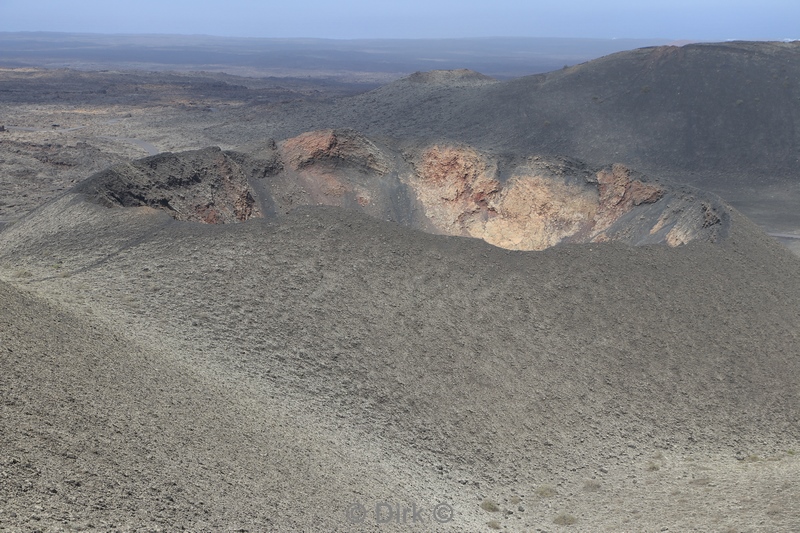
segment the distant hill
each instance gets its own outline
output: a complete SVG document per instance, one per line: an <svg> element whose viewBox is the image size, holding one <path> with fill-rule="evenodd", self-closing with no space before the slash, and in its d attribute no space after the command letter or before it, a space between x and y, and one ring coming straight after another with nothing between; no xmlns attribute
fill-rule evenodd
<svg viewBox="0 0 800 533"><path fill-rule="evenodd" d="M395 136L443 136L498 149L515 150L544 150L594 161L618 159L642 168L744 173L751 168L770 173L795 169L800 155L800 136L795 131L800 123L800 43L752 43L738 42L645 48L618 53L569 68L495 84L455 84L450 91L444 84L422 84L413 76L367 94L342 101L337 115L327 120L348 121L367 130Z"/></svg>
<svg viewBox="0 0 800 533"><path fill-rule="evenodd" d="M180 149L217 146L246 151L268 139L284 140L314 130L353 129L375 140L465 144L512 159L534 156L577 158L596 168L618 163L653 177L713 191L773 234L800 235L800 137L800 44L792 42L731 42L649 47L613 53L620 48L653 43L626 41L490 39L427 41L230 40L203 36L113 36L30 33L0 34L0 65L70 66L78 69L119 68L229 71L252 76L301 76L257 80L214 73L201 75L110 72L92 74L67 71L49 82L18 80L3 89L4 101L46 101L54 94L71 102L122 103L138 90L136 101L159 98L170 85L172 100L208 101L208 116L169 124L169 137L187 136ZM17 166L20 173L38 167L35 183L42 183L42 165L28 158ZM138 135L162 136L165 123L157 123L158 133L138 127ZM91 157L117 163L119 156L96 152ZM98 170L97 165L82 165L85 177ZM800 239L783 240L800 253ZM225 101L237 101L237 106L220 106ZM500 78L533 74L505 81ZM9 202L28 206L28 200Z"/></svg>
<svg viewBox="0 0 800 533"><path fill-rule="evenodd" d="M626 49L668 43L662 39L481 38L441 39L361 39L355 40L307 39L230 38L199 35L117 35L40 32L0 32L0 66L25 66L90 69L200 70L257 76L303 76L360 79L379 79L384 82L421 70L470 68L498 78L510 78L548 71Z"/></svg>
<svg viewBox="0 0 800 533"><path fill-rule="evenodd" d="M297 113L286 113L279 137L316 127L353 127L369 135L461 141L493 151L574 156L593 164L624 163L636 169L715 191L761 223L800 229L800 184L800 43L731 42L645 48L617 53L576 66L499 83L474 82L424 83L412 76L359 96L341 100L336 107L304 112L296 122ZM779 198L772 213L764 212L761 200Z"/></svg>

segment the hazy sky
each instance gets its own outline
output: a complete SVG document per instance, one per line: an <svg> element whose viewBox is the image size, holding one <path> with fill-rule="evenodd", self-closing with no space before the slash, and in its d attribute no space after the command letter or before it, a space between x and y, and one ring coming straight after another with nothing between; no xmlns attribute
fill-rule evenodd
<svg viewBox="0 0 800 533"><path fill-rule="evenodd" d="M0 0L0 31L53 31L111 33L169 33L261 37L385 38L510 36L553 37L649 38L713 40L737 39L775 40L800 38L800 0L545 0L403 0L399 1L363 0L72 0Z"/></svg>

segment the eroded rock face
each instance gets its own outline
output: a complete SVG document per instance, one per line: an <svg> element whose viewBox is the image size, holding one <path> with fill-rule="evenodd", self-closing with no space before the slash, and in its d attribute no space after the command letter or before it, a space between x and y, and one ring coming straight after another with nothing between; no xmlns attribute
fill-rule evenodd
<svg viewBox="0 0 800 533"><path fill-rule="evenodd" d="M723 224L722 214L709 202L701 201L691 209L682 212L671 220L668 213L664 213L650 231L651 235L657 234L668 228L663 240L670 246L678 246L689 242L695 239L698 232L709 232L716 235L718 230Z"/></svg>
<svg viewBox="0 0 800 533"><path fill-rule="evenodd" d="M520 174L511 178L501 192L492 202L492 206L499 215L486 222L481 238L500 247L521 250L540 250L554 245L568 238L585 231L596 213L596 203L591 191L585 188L536 175Z"/></svg>
<svg viewBox="0 0 800 533"><path fill-rule="evenodd" d="M376 194L375 188L368 187L369 182L380 178L391 171L390 158L374 142L357 132L350 130L322 130L308 132L281 142L278 148L278 156L282 159L284 171L272 180L272 190L280 211L285 212L297 205L329 205L341 207L367 208L372 204Z"/></svg>
<svg viewBox="0 0 800 533"><path fill-rule="evenodd" d="M166 153L139 160L129 164L118 165L97 174L77 187L77 191L87 194L103 205L110 206L134 207L145 206L165 210L176 220L218 224L242 222L255 217L263 217L261 207L249 182L247 173L231 155L216 148L205 149L178 154Z"/></svg>
<svg viewBox="0 0 800 533"><path fill-rule="evenodd" d="M435 146L423 152L418 170L408 175L407 181L424 207L426 215L430 222L443 233L458 235L465 234L472 235L468 228L477 220L485 220L497 214L488 202L500 191L501 184L495 178L496 168L476 151L470 148L439 147Z"/></svg>
<svg viewBox="0 0 800 533"><path fill-rule="evenodd" d="M359 133L351 130L323 130L304 133L296 137L288 139L282 143L281 150L285 163L297 171L305 168L325 166L334 168L342 166L364 171L371 171L385 174L389 169L388 162L379 149L374 143Z"/></svg>
<svg viewBox="0 0 800 533"><path fill-rule="evenodd" d="M593 174L579 164L534 157L513 169L511 176L501 183L496 161L469 147L433 146L422 153L415 172L407 180L424 207L427 218L439 232L452 235L466 235L482 239L499 247L522 250L540 250L562 242L600 242L614 239L604 232L639 205L656 203L664 196L665 190L661 185L648 184L631 176L631 171L622 165L617 164ZM667 244L682 243L678 238L666 240Z"/></svg>
<svg viewBox="0 0 800 533"><path fill-rule="evenodd" d="M673 190L663 184L648 182L621 163L597 170L570 159L538 156L503 158L467 146L445 143L399 147L378 143L353 130L325 130L306 133L269 146L266 159L259 160L213 148L180 154L163 154L112 168L92 177L78 188L106 206L147 206L162 209L178 220L215 224L244 221L252 217L280 216L301 205L326 205L361 210L370 215L434 233L479 238L504 249L541 250L558 244L619 241L631 244L666 244L674 247L698 239L713 241L727 234L728 215L720 201L699 197L696 191Z"/></svg>
<svg viewBox="0 0 800 533"><path fill-rule="evenodd" d="M483 239L499 247L530 250L546 248L577 232L590 214L592 202L581 188L535 175L515 174L503 184L499 181L497 163L469 147L433 146L423 152L417 170L409 176L408 182L425 210L426 216L439 232L452 235L464 235Z"/></svg>
<svg viewBox="0 0 800 533"><path fill-rule="evenodd" d="M639 180L632 178L630 169L620 164L614 164L610 168L601 170L597 174L598 200L598 209L592 229L595 233L591 240L596 241L606 240L605 230L612 226L621 216L629 212L635 207L644 204L652 204L660 200L664 195L664 189L658 185L646 184Z"/></svg>

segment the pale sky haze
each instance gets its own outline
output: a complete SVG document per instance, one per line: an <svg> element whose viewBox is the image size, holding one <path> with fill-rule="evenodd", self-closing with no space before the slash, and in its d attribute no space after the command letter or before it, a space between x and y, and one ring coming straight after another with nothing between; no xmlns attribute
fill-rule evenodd
<svg viewBox="0 0 800 533"><path fill-rule="evenodd" d="M611 0L600 2L585 0L512 1L508 0L406 0L400 1L336 0L267 1L261 0L0 0L0 31L45 31L107 33L157 33L279 38L302 37L347 39L381 38L523 37L654 38L720 41L730 39L761 40L800 39L800 0L671 0L667 1Z"/></svg>

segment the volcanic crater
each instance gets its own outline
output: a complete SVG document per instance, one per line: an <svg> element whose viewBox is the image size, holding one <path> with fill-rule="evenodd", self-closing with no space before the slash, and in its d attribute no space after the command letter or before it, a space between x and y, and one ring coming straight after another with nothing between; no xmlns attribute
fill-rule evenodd
<svg viewBox="0 0 800 533"><path fill-rule="evenodd" d="M431 233L478 238L499 247L516 250L541 250L557 244L618 241L633 245L654 244L680 245L695 240L714 242L726 235L729 222L724 205L716 198L680 186L654 181L619 163L596 169L570 158L529 155L523 157L498 155L461 143L442 142L411 145L385 140L373 140L354 130L318 130L278 142L268 141L258 153L245 154L213 148L179 153L167 153L116 166L95 175L75 189L107 207L146 206L164 210L177 220L216 224L243 222L249 219L282 216L300 205L327 205L353 209Z"/></svg>

